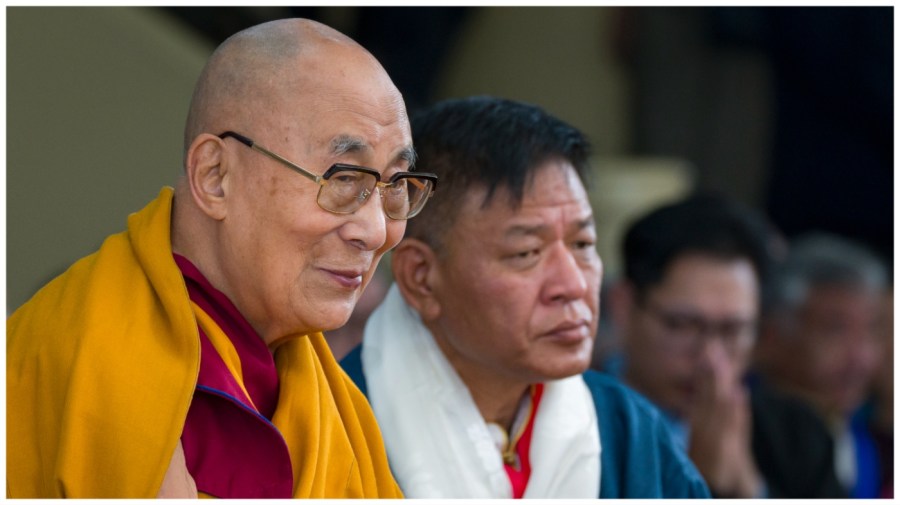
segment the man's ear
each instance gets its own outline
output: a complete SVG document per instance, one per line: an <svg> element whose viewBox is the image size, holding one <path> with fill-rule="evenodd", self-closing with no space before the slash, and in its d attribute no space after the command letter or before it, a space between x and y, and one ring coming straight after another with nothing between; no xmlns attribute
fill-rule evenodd
<svg viewBox="0 0 900 505"><path fill-rule="evenodd" d="M225 218L225 176L227 172L223 167L224 145L222 139L210 134L201 134L194 139L188 151L186 158L186 175L189 183L191 194L197 206L213 219L220 220Z"/></svg>
<svg viewBox="0 0 900 505"><path fill-rule="evenodd" d="M439 317L441 310L440 303L436 295L436 289L440 284L440 271L438 267L436 254L431 247L424 242L417 239L407 238L401 241L392 253L392 268L396 284L406 302L418 312L423 322L433 321Z"/></svg>

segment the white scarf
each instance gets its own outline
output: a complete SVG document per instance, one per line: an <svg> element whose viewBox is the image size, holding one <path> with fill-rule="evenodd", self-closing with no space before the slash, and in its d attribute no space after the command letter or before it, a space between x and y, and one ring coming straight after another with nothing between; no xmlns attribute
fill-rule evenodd
<svg viewBox="0 0 900 505"><path fill-rule="evenodd" d="M384 439L392 471L407 498L512 498L512 488L503 466L502 456L467 388L440 350L414 310L407 305L395 284L390 289L385 300L368 320L363 339L362 364L368 387L368 395ZM598 498L600 482L600 441L595 409L591 394L579 375L545 383L542 398L535 416L529 459L532 470L524 498Z"/></svg>

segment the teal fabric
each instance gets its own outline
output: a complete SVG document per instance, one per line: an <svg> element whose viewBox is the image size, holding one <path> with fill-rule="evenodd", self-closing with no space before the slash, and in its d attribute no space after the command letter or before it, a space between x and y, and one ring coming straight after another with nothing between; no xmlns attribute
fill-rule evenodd
<svg viewBox="0 0 900 505"><path fill-rule="evenodd" d="M600 498L709 498L709 490L699 473L684 453L675 443L660 411L647 400L608 374L588 370L583 376L593 398L597 412L601 441L601 473ZM367 396L367 387L361 364L361 346L357 346L339 363L363 393Z"/></svg>

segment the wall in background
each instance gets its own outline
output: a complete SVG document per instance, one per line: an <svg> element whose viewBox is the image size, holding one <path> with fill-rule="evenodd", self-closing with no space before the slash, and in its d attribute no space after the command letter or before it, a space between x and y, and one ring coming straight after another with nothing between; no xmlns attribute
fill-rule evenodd
<svg viewBox="0 0 900 505"><path fill-rule="evenodd" d="M173 185L181 173L183 125L193 85L211 48L203 39L156 10L137 8L63 8L7 7L7 235L7 310L9 314L40 287L78 258L95 251L105 236L125 228L127 215L144 207L164 185Z"/></svg>

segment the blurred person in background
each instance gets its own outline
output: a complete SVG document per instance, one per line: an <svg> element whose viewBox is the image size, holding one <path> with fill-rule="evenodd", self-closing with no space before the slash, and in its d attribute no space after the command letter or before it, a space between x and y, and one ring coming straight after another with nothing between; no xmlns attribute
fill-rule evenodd
<svg viewBox="0 0 900 505"><path fill-rule="evenodd" d="M893 463L880 461L873 433L861 408L869 395L885 355L885 344L880 331L883 320L887 281L887 271L881 260L865 247L851 240L832 235L816 233L801 237L792 243L787 259L777 269L767 301L768 308L756 358L760 374L778 389L808 402L825 421L833 438L835 471L842 486L850 498L868 498L881 496L881 465Z"/></svg>
<svg viewBox="0 0 900 505"><path fill-rule="evenodd" d="M882 358L876 373L870 396L860 415L864 418L872 433L879 457L880 469L880 475L879 498L893 498L893 410L894 400L893 345L894 329L893 313L894 309L893 296L893 288L892 283L885 294L882 306L882 317L878 329L880 339L883 347Z"/></svg>
<svg viewBox="0 0 900 505"><path fill-rule="evenodd" d="M654 402L666 413L669 425L717 497L819 497L840 495L831 470L827 431L808 407L762 388L749 389L744 380L756 337L762 286L770 270L777 241L769 225L755 212L723 197L700 194L658 208L639 218L627 229L623 243L624 278L610 288L610 307L615 328L620 332L622 351L608 360L607 368Z"/></svg>

